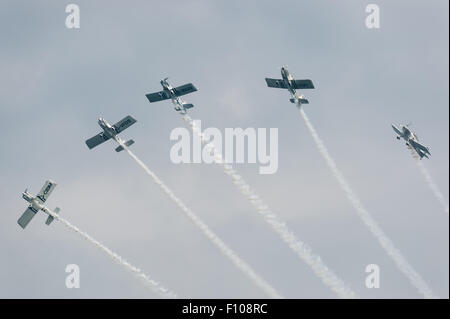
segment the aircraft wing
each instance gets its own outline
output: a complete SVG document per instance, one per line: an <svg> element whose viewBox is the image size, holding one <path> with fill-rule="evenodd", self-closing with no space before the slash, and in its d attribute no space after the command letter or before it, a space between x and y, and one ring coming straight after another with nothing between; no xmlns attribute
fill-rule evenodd
<svg viewBox="0 0 450 319"><path fill-rule="evenodd" d="M31 206L30 205L18 220L18 224L24 229L35 215L38 212Z"/></svg>
<svg viewBox="0 0 450 319"><path fill-rule="evenodd" d="M93 137L85 141L85 142L89 148L90 149L91 149L108 140L109 140L109 138L106 134L102 133L99 133Z"/></svg>
<svg viewBox="0 0 450 319"><path fill-rule="evenodd" d="M430 154L431 155L429 151L426 147L419 143L414 141L415 140L410 140L409 142L411 143L414 148L418 149L422 152L426 154Z"/></svg>
<svg viewBox="0 0 450 319"><path fill-rule="evenodd" d="M132 125L137 122L134 118L129 115L115 124L113 125L115 129L116 132L119 133L126 129Z"/></svg>
<svg viewBox="0 0 450 319"><path fill-rule="evenodd" d="M36 197L40 200L42 204L46 201L57 184L51 180L47 180Z"/></svg>
<svg viewBox="0 0 450 319"><path fill-rule="evenodd" d="M177 96L181 96L187 94L197 91L196 87L191 83L190 83L174 88L174 91Z"/></svg>
<svg viewBox="0 0 450 319"><path fill-rule="evenodd" d="M403 136L403 133L401 132L400 131L398 128L391 124L391 125L393 129L399 136Z"/></svg>
<svg viewBox="0 0 450 319"><path fill-rule="evenodd" d="M277 79L265 78L266 82L268 86L269 87L278 88L282 88L287 89L287 88L283 80L281 79Z"/></svg>
<svg viewBox="0 0 450 319"><path fill-rule="evenodd" d="M303 80L295 80L293 81L293 85L295 89L314 89L314 86L311 80L307 79Z"/></svg>
<svg viewBox="0 0 450 319"><path fill-rule="evenodd" d="M147 94L146 95L147 99L152 103L152 102L156 102L168 99L170 98L169 94L166 94L168 93L164 91L161 91L153 93Z"/></svg>

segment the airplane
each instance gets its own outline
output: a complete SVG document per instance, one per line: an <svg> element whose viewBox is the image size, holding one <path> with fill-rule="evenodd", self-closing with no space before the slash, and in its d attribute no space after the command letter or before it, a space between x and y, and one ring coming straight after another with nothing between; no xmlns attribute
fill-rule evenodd
<svg viewBox="0 0 450 319"><path fill-rule="evenodd" d="M164 78L166 79L160 81L160 82L164 90L155 93L145 94L150 103L165 100L170 98L175 107L175 110L180 112L182 114L186 114L186 110L193 107L193 104L189 104L183 101L178 97L197 91L197 88L191 83L179 86L174 88L167 82L168 78Z"/></svg>
<svg viewBox="0 0 450 319"><path fill-rule="evenodd" d="M314 86L311 80L307 79L301 80L294 80L293 76L289 73L286 67L282 67L281 70L282 79L277 79L265 78L268 87L288 89L291 95L290 102L295 103L300 106L302 104L309 104L309 102L304 95L298 95L295 89L314 89Z"/></svg>
<svg viewBox="0 0 450 319"><path fill-rule="evenodd" d="M18 220L18 224L24 229L35 215L41 210L49 215L46 221L46 225L50 225L54 218L48 211L44 204L53 190L57 184L51 180L47 180L43 186L38 194L34 196L28 193L27 189L22 193L22 197L28 202L30 203L26 210ZM60 210L57 206L54 211L54 213L58 214Z"/></svg>
<svg viewBox="0 0 450 319"><path fill-rule="evenodd" d="M122 144L126 146L134 145L134 140L131 139L125 142L116 135L118 134L137 122L134 118L129 115L113 125L109 124L107 121L102 118L98 118L98 123L103 130L104 131L85 141L90 150L91 149L108 140L113 139L121 145L115 149L117 153L125 149Z"/></svg>
<svg viewBox="0 0 450 319"><path fill-rule="evenodd" d="M428 155L432 156L431 155L429 149L429 148L419 143L418 137L410 130L409 125L401 125L401 130L392 124L391 125L394 131L398 134L396 138L399 140L402 138L406 141L406 145L411 149L415 151L420 157L421 160L424 157L429 158Z"/></svg>

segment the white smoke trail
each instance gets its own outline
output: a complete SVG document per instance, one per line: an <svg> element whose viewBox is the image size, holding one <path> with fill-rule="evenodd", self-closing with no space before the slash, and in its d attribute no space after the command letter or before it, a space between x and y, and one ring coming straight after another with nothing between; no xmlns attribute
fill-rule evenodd
<svg viewBox="0 0 450 319"><path fill-rule="evenodd" d="M225 256L229 258L236 267L241 270L241 271L270 297L279 299L284 297L280 293L261 277L244 261L230 248L196 215L177 197L175 195L144 163L119 140L119 144L122 145L127 152L144 170L164 192L187 216L204 234Z"/></svg>
<svg viewBox="0 0 450 319"><path fill-rule="evenodd" d="M437 186L434 182L425 166L424 165L420 160L416 160L416 162L428 185L432 191L435 196L441 204L443 206L444 210L448 215L449 213L449 207L443 195Z"/></svg>
<svg viewBox="0 0 450 319"><path fill-rule="evenodd" d="M262 215L264 219L290 248L310 267L318 278L341 298L357 298L356 294L324 264L320 257L314 254L309 246L297 238L293 232L289 229L285 223L281 221L277 215L271 212L269 208L250 187L231 165L225 163L220 152L216 149L214 145L208 141L194 122L187 114L183 118L190 126L195 133L201 138L202 143L206 144L205 148L209 152L213 152L216 164L222 167L225 173L232 177L234 183L238 188L242 194L248 198L252 205L256 208L258 213Z"/></svg>
<svg viewBox="0 0 450 319"><path fill-rule="evenodd" d="M44 206L44 211L58 220L67 227L74 231L106 253L106 254L116 262L123 266L130 271L144 282L152 291L165 298L178 298L175 293L162 286L157 281L153 280L139 269L132 265L127 261L120 256L86 233L82 231L77 227L73 225L64 218L45 207Z"/></svg>
<svg viewBox="0 0 450 319"><path fill-rule="evenodd" d="M369 213L363 206L359 199L350 187L331 156L319 136L306 114L300 106L299 110L320 152L339 183L342 189L364 223L376 238L387 253L394 261L397 266L408 278L413 286L415 286L422 295L426 298L437 298L425 282L396 248L391 241L382 230L377 223Z"/></svg>

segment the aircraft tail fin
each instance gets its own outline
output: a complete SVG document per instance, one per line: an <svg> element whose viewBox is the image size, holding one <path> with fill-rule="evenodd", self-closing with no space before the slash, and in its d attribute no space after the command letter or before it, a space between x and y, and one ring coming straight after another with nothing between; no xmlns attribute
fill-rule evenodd
<svg viewBox="0 0 450 319"><path fill-rule="evenodd" d="M46 225L50 225L54 219L54 217L50 215L47 218L47 219L45 223ZM55 215L56 214L59 214L60 208L56 207L54 210Z"/></svg>
<svg viewBox="0 0 450 319"><path fill-rule="evenodd" d="M126 147L130 146L135 143L134 140L131 139L129 140L124 143ZM122 145L118 146L115 150L117 151L115 152L119 152L123 150L124 150L123 146Z"/></svg>

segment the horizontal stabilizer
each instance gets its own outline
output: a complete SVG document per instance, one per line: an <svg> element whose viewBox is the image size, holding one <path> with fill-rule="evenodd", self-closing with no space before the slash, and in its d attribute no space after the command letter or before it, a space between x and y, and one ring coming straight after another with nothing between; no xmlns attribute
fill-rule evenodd
<svg viewBox="0 0 450 319"><path fill-rule="evenodd" d="M130 146L135 143L134 140L131 139L129 140L128 141L124 143L126 147ZM124 150L123 146L122 145L118 146L115 150L117 151L115 152L119 152L123 150Z"/></svg>
<svg viewBox="0 0 450 319"><path fill-rule="evenodd" d="M428 150L430 149L421 144L413 140L410 140L410 144L412 144L412 146L416 149L420 150L422 153L431 155L430 151Z"/></svg>
<svg viewBox="0 0 450 319"><path fill-rule="evenodd" d="M309 104L309 101L306 99L299 99L299 102L302 104Z"/></svg>
<svg viewBox="0 0 450 319"><path fill-rule="evenodd" d="M45 225L50 225L51 223L54 219L54 217L53 216L49 214L45 223L47 224ZM58 215L60 211L60 208L56 207L53 211L54 213Z"/></svg>
<svg viewBox="0 0 450 319"><path fill-rule="evenodd" d="M296 99L295 98L291 98L290 101L291 103L295 103L297 102L301 104L309 104L309 101L308 100L304 98L299 98L296 102Z"/></svg>
<svg viewBox="0 0 450 319"><path fill-rule="evenodd" d="M50 215L47 217L47 219L45 223L46 225L50 225L51 223L54 219L54 217Z"/></svg>

